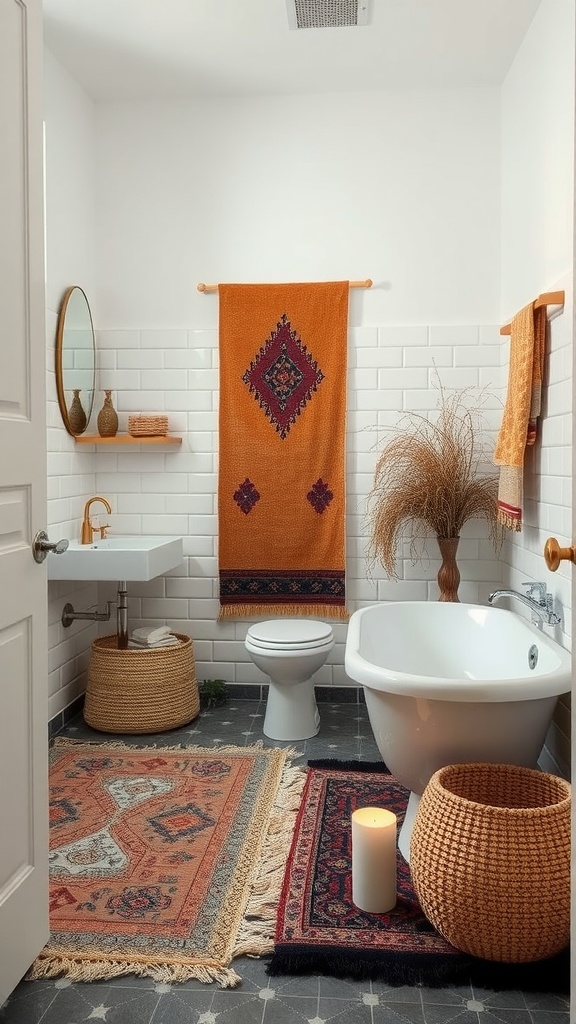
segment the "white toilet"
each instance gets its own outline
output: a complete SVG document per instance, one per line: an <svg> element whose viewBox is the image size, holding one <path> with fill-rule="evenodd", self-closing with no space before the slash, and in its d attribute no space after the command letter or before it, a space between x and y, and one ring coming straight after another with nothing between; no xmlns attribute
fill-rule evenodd
<svg viewBox="0 0 576 1024"><path fill-rule="evenodd" d="M255 665L270 678L270 682L263 731L268 738L279 740L302 740L316 735L319 729L320 718L316 703L312 676L321 668L334 645L332 627L321 620L280 618L256 623L248 628L245 645Z"/></svg>

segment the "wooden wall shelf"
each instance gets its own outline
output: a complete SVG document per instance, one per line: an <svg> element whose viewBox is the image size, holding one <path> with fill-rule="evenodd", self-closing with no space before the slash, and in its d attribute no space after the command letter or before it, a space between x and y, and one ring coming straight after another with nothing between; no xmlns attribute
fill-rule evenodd
<svg viewBox="0 0 576 1024"><path fill-rule="evenodd" d="M128 445L133 446L168 445L173 446L182 444L182 438L174 435L167 435L144 437L137 437L127 434L121 434L110 437L102 437L99 435L87 435L83 434L75 436L75 443L97 445Z"/></svg>

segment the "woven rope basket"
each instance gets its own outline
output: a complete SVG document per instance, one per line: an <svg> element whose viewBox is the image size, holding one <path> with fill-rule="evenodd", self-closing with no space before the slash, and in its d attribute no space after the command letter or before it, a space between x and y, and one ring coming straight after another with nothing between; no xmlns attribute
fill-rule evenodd
<svg viewBox="0 0 576 1024"><path fill-rule="evenodd" d="M184 634L175 634L182 644L150 650L117 649L117 635L101 637L93 642L84 709L84 718L88 725L100 731L131 734L158 732L179 727L191 721L199 713L199 696L194 664L192 640Z"/></svg>
<svg viewBox="0 0 576 1024"><path fill-rule="evenodd" d="M571 786L566 781L553 775L514 765L481 763L450 765L435 772L424 791L416 815L411 837L410 864L414 886L424 914L442 935L457 949L485 959L511 963L530 962L548 958L565 948L569 942Z"/></svg>
<svg viewBox="0 0 576 1024"><path fill-rule="evenodd" d="M165 415L130 415L128 419L128 432L130 436L165 436L168 432L168 417Z"/></svg>

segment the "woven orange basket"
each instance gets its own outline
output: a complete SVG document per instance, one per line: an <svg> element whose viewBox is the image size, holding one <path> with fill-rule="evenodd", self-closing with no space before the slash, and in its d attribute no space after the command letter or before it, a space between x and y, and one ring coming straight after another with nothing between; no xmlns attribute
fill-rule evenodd
<svg viewBox="0 0 576 1024"><path fill-rule="evenodd" d="M554 775L515 765L478 763L445 766L432 776L421 798L411 835L410 864L414 887L424 913L439 932L458 949L484 959L513 963L533 962L553 956L568 946L570 921L570 834L571 784Z"/></svg>
<svg viewBox="0 0 576 1024"><path fill-rule="evenodd" d="M131 436L138 437L165 436L168 432L168 416L157 414L141 414L137 415L130 415L128 419L128 432Z"/></svg>
<svg viewBox="0 0 576 1024"><path fill-rule="evenodd" d="M158 732L179 727L191 721L199 713L199 694L195 671L192 640L187 635L175 633L181 644L149 650L117 649L117 635L104 636L93 641L84 708L84 720L94 729L111 733L136 734Z"/></svg>

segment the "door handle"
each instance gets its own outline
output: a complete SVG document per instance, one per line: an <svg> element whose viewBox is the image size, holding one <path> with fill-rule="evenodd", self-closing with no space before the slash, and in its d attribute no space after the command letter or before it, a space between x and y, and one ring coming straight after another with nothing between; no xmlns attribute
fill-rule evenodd
<svg viewBox="0 0 576 1024"><path fill-rule="evenodd" d="M54 543L49 541L48 534L44 531L39 531L34 538L32 549L33 557L37 563L42 563L47 556L48 552L52 552L56 554L62 554L68 547L70 542L66 539L62 539Z"/></svg>
<svg viewBox="0 0 576 1024"><path fill-rule="evenodd" d="M544 555L547 567L552 571L556 571L562 560L569 560L576 563L576 546L562 547L561 548L556 538L552 537L546 541L544 549Z"/></svg>

